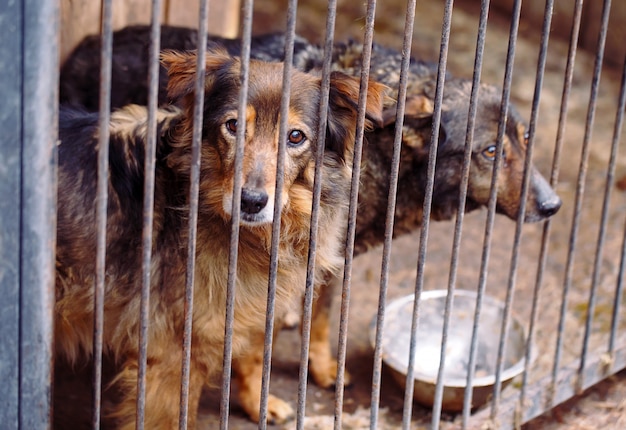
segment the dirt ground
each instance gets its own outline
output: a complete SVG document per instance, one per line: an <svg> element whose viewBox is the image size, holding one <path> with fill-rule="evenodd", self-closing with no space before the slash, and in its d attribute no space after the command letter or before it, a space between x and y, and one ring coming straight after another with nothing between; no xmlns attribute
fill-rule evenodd
<svg viewBox="0 0 626 430"><path fill-rule="evenodd" d="M551 372L556 341L556 329L564 282L568 248L571 236L576 189L594 61L593 53L578 51L557 190L564 203L552 224L547 265L540 294L536 339L537 357L530 371L531 382L546 376ZM580 224L577 234L562 363L570 364L580 353L593 266L619 89L620 70L604 68L589 154ZM377 311L381 256L379 249L356 258L353 270L347 353L347 366L355 383L345 391L343 421L346 429L368 428L373 356L368 336L368 328ZM525 425L525 429L626 429L626 373L622 372L588 390L584 394ZM549 177L553 158L568 43L551 39L542 93L533 161L544 176ZM591 347L602 352L606 348L621 246L626 205L623 193L613 189ZM521 23L516 52L511 99L525 118L529 119L535 84L540 28L540 23ZM447 69L455 76L471 77L475 49L478 14L476 6L462 3L454 8ZM523 230L512 313L523 321L529 320L543 225L526 225ZM477 286L486 217L485 210L466 215L457 278L457 288L472 290ZM504 299L509 275L515 224L507 219L498 216L494 229L486 294ZM275 347L271 391L296 404L298 362L299 338L297 331L281 333ZM453 222L431 223L425 272L425 289L447 288L453 233ZM425 0L417 3L413 56L434 61L438 58L444 2L437 0ZM394 240L388 300L414 292L419 232ZM502 85L508 40L509 19L492 11L490 15L482 76L484 82ZM405 1L389 0L378 4L374 41L401 49L405 10ZM315 429L333 428L333 392L319 389L311 383L308 387L306 428ZM335 40L362 37L365 9L364 2L339 1ZM397 428L401 421L403 392L387 373L383 373L380 428ZM326 1L306 1L299 4L297 32L318 42L324 35ZM286 1L256 0L253 32L260 33L282 29ZM429 428L431 410L415 404L413 411L414 428ZM241 410L234 403L230 420L231 429L251 429L257 427L243 419ZM442 428L458 428L459 416L444 413ZM626 173L626 161L621 157L617 163L617 177ZM205 409L202 414L208 424L216 422L215 414ZM333 315L339 315L338 297ZM284 428L296 428L291 423Z"/></svg>
<svg viewBox="0 0 626 430"><path fill-rule="evenodd" d="M549 375L553 364L558 317L564 283L568 247L570 243L577 182L594 59L592 54L578 51L557 190L563 201L562 209L553 219L546 270L540 293L536 340L537 357L530 371L531 382ZM620 71L604 68L590 148L584 196L576 240L562 363L569 364L580 354L590 287L619 88ZM347 365L354 383L345 390L343 421L345 429L368 429L373 357L367 330L377 311L381 253L379 249L357 257L353 268L347 354ZM626 372L622 372L588 390L582 395L525 425L524 429L626 429ZM600 276L591 347L596 352L605 352L621 251L626 203L624 194L613 188ZM535 166L548 178L552 165L567 49L563 41L551 39L541 100L534 157ZM540 24L522 23L517 45L511 99L528 120L535 86ZM460 2L454 9L447 68L454 76L471 77L474 59L478 14L477 7ZM543 225L533 224L523 228L512 313L523 322L529 321ZM275 343L270 391L296 405L299 347L298 330L282 332ZM487 213L483 210L466 215L456 285L460 289L474 290L477 286ZM486 293L504 300L509 275L515 226L510 220L497 216L494 228ZM453 233L453 222L431 223L424 277L426 290L447 288ZM396 239L393 244L388 301L414 292L419 237L417 233ZM413 56L434 61L438 58L443 10L442 0L422 0L417 3ZM492 11L490 15L482 77L484 82L502 85L509 30L508 19ZM405 8L405 0L387 0L378 4L375 41L399 49L402 44ZM305 429L332 429L334 392L321 389L312 384L308 385ZM339 2L335 39L362 38L366 2L344 0ZM313 41L319 41L324 35L327 1L309 0L299 4L297 32ZM382 380L380 429L398 428L402 418L403 392L385 371ZM253 33L281 30L285 22L286 0L256 0ZM217 428L219 412L212 408L219 393L209 392L203 397L200 415L200 428ZM234 400L231 407L230 428L245 430L258 427L247 420ZM424 429L429 427L432 411L416 404L413 409L413 428ZM444 413L442 428L459 428L459 416ZM334 300L333 346L336 340L339 300ZM622 156L617 163L618 178L626 174L626 161ZM513 383L502 394L510 394L520 385ZM625 323L623 315L619 327L624 330ZM296 428L291 422L284 429ZM78 393L70 401L80 400Z"/></svg>

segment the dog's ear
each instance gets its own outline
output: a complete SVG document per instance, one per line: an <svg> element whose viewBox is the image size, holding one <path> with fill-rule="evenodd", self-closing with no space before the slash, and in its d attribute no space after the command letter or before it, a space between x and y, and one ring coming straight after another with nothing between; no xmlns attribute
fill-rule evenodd
<svg viewBox="0 0 626 430"><path fill-rule="evenodd" d="M405 109L404 116L410 118L423 118L432 117L434 106L432 100L424 95L415 95L413 96L408 96L405 103ZM385 108L383 112L383 126L387 126L396 122L396 104Z"/></svg>
<svg viewBox="0 0 626 430"><path fill-rule="evenodd" d="M168 97L173 100L178 100L194 92L197 63L197 55L195 51L185 51L181 52L169 51L163 51L161 54L161 62L167 70L169 79L167 87ZM224 49L220 47L215 47L207 51L206 55L205 70L205 88L209 88L214 80L215 72L234 61L234 58L228 55Z"/></svg>
<svg viewBox="0 0 626 430"><path fill-rule="evenodd" d="M411 117L405 116L403 124L402 143L403 146L411 149L411 151L417 159L426 159L428 156L430 145L430 141L432 130L432 116L418 117ZM390 125L390 127L395 127L395 123L394 125Z"/></svg>
<svg viewBox="0 0 626 430"><path fill-rule="evenodd" d="M420 158L428 156L432 131L433 117L433 112L434 108L432 100L428 97L424 95L414 95L407 97L405 108L403 124L403 132L402 141L404 146L412 149L415 154ZM396 108L387 108L383 113L385 127L395 127L396 121ZM439 129L439 145L446 141L446 134L443 121Z"/></svg>
<svg viewBox="0 0 626 430"><path fill-rule="evenodd" d="M360 79L338 72L333 72L331 75L329 101L329 111L326 147L335 151L343 158L352 152L354 144L356 120L360 87ZM383 123L383 104L389 87L373 81L369 81L366 101L365 124L365 130L371 130L377 127L381 127Z"/></svg>

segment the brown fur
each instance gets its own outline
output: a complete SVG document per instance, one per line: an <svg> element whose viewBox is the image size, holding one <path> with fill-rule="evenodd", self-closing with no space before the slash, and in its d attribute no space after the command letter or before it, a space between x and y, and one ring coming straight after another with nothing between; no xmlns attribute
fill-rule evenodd
<svg viewBox="0 0 626 430"><path fill-rule="evenodd" d="M178 425L180 395L189 184L195 55L167 53L161 57L169 72L169 96L180 100L181 110L160 111L156 175L148 337L145 428L170 429ZM190 428L194 427L201 387L214 382L222 363L226 293L235 139L239 85L239 59L217 49L207 53L204 120L202 134L200 185L189 397ZM134 428L135 422L141 277L141 239L146 113L145 108L130 106L111 114L109 195L107 229L107 258L104 313L104 348L121 366L113 382L123 397L109 412L120 428ZM95 236L94 218L96 178L97 115L62 109L60 114L59 191L55 337L58 354L73 362L92 355ZM243 172L242 205L232 357L242 357L250 342L264 330L272 215L256 198L264 193L273 202L282 75L282 63L251 62ZM294 71L289 116L289 130L283 192L276 304L276 315L280 318L302 294L305 280L312 193L320 78ZM351 160L359 79L336 73L331 78L330 116L324 156L318 267L321 273L336 273L341 266L342 233L351 174ZM371 83L367 109L369 119L381 122L382 86Z"/></svg>

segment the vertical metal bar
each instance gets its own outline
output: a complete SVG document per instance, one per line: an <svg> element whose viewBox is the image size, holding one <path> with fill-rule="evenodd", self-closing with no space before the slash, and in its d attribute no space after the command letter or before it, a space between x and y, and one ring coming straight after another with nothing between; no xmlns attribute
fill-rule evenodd
<svg viewBox="0 0 626 430"><path fill-rule="evenodd" d="M19 251L20 263L20 370L19 427L25 429L49 428L51 424L51 393L53 352L52 348L55 269L54 251L56 240L56 145L58 122L58 41L59 4L55 2L40 0L26 0L21 3L22 11L22 45L21 128L22 132L21 185L21 246Z"/></svg>
<svg viewBox="0 0 626 430"><path fill-rule="evenodd" d="M613 139L607 175L606 186L596 250L589 298L588 302L586 322L577 381L577 390L580 394L584 388L584 371L587 361L588 350L597 296L597 290L601 268L606 227L608 218L609 202L611 196L617 151L618 139ZM587 120L585 136L585 142L589 142L591 138L598 90L600 80L610 13L611 1L607 0L603 5L600 33L596 50L596 59L594 79L592 85L592 94Z"/></svg>
<svg viewBox="0 0 626 430"><path fill-rule="evenodd" d="M239 229L241 209L242 167L246 126L245 122L247 105L252 21L253 0L247 0L243 2L242 15L242 34L241 67L240 75L241 85L239 100L238 120L242 126L237 127L233 192L231 228L226 306L223 368L220 413L220 430L228 430L228 423L230 392L230 383L232 367L232 340L234 320L234 308L237 271Z"/></svg>
<svg viewBox="0 0 626 430"><path fill-rule="evenodd" d="M161 0L153 0L150 33L149 71L148 88L148 112L147 135L144 170L145 171L143 209L142 240L142 284L141 293L138 369L136 429L140 430L144 429L146 391L147 361L149 321L152 247L154 211L155 172L156 156L156 123L158 96L158 79L159 67L158 60L160 44L160 28L159 21L161 10Z"/></svg>
<svg viewBox="0 0 626 430"><path fill-rule="evenodd" d="M376 0L368 0L367 6L363 48L361 59L360 86L357 116L352 178L346 243L344 275L342 290L341 313L339 328L336 388L335 392L334 425L335 430L340 429L343 404L344 383L349 307L351 281L358 196L363 143L366 106L372 47Z"/></svg>
<svg viewBox="0 0 626 430"><path fill-rule="evenodd" d="M17 429L19 424L20 346L20 274L21 166L23 134L22 122L23 104L23 65L25 53L23 49L23 8L19 2L1 2L0 7L0 46L0 69L4 75L0 83L0 94L3 94L3 102L0 108L0 127L3 131L3 137L0 141L0 193L3 197L0 201L0 237L2 241L0 248L0 326L1 347L0 351L0 395L0 420L7 429Z"/></svg>
<svg viewBox="0 0 626 430"><path fill-rule="evenodd" d="M521 6L521 0L516 0L513 6L505 71L500 112L500 117L496 142L496 155L493 169L485 232L478 289L480 290L485 288L487 277L488 264L491 248L491 239L493 232L493 228L497 201L498 177L502 165L503 151L503 140L506 128L511 87L514 57L518 31ZM496 404L492 401L491 416L491 420L495 418Z"/></svg>
<svg viewBox="0 0 626 430"><path fill-rule="evenodd" d="M420 233L420 241L417 266L417 276L415 290L415 298L412 321L411 335L404 401L402 429L409 429L412 413L414 382L414 366L416 347L416 334L418 325L419 307L424 281L424 269L426 257L434 183L434 179L439 140L439 129L441 121L441 112L445 80L453 0L447 0L444 9L437 78L434 105L433 119L427 173L427 181L424 198L422 227Z"/></svg>
<svg viewBox="0 0 626 430"><path fill-rule="evenodd" d="M506 128L506 124L510 97L511 93L511 83L513 76L513 61L515 57L515 49L517 42L517 35L519 27L519 22L521 6L521 0L517 0L514 5L509 36L509 43L502 95L502 101L500 113L500 123L498 126L497 152L491 184L491 194L489 197L489 204L487 228L485 235L485 247L491 248L491 236L493 229L498 189L498 177L502 163L502 142ZM491 411L490 416L494 420L498 410L499 395L498 382L496 382L496 387L494 387L494 396L491 403ZM500 348L502 348L502 339L506 334L500 333ZM486 265L484 273L485 277L481 281L486 282ZM489 237L489 241L487 243L487 237ZM485 266L488 262L484 261Z"/></svg>
<svg viewBox="0 0 626 430"><path fill-rule="evenodd" d="M567 256L564 281L561 314L559 325L559 334L557 340L557 345L553 367L553 386L556 384L562 351L564 334L561 330L564 330L564 321L567 309L567 299L568 293L571 288L573 273L574 258L582 209L582 201L584 192L586 175L588 166L589 146L591 135L591 130L595 113L595 103L597 97L603 52L597 52L588 110L583 141L575 196L574 209ZM603 36L601 33L598 43L598 48L603 48ZM607 4L610 5L610 0L605 0L604 9L608 9Z"/></svg>
<svg viewBox="0 0 626 430"><path fill-rule="evenodd" d="M437 373L437 382L435 386L435 393L433 404L432 429L438 429L441 416L441 405L443 398L443 381L446 358L446 348L450 323L450 313L454 304L454 270L451 270L445 306L441 342L441 358L439 362L439 369ZM437 72L437 92L443 101L443 96L450 38L450 30L452 19L452 9L454 4L454 0L449 0L446 4L441 35L441 45L439 51L439 68ZM430 200L432 204L432 192L434 189L434 175L436 168L437 149L439 145L431 145L430 151L429 166L432 160L432 174L433 190L430 190L431 197ZM439 123L435 129L435 122L433 119L433 141L435 135L439 135ZM424 215L424 219L430 218L430 213L428 216ZM457 218L459 221L462 217Z"/></svg>
<svg viewBox="0 0 626 430"><path fill-rule="evenodd" d="M393 149L385 226L379 295L375 339L371 400L370 429L375 430L378 425L378 421L382 372L382 346L386 300L388 285L392 242L398 183L400 157L402 145L402 136L408 80L408 76L411 57L411 48L414 25L416 5L416 0L408 0L405 18L404 35L400 76L398 91Z"/></svg>
<svg viewBox="0 0 626 430"><path fill-rule="evenodd" d="M624 273L626 262L626 227L625 225L621 256L615 294L614 299L614 303L608 349L608 355L612 360L615 350L615 345L619 322L622 296L623 295ZM621 134L626 106L626 54L625 56L622 74L621 87L614 129L613 141L613 145L617 147Z"/></svg>
<svg viewBox="0 0 626 430"><path fill-rule="evenodd" d="M190 178L187 259L184 304L183 359L182 357L180 409L179 416L179 430L185 430L188 425L189 389L191 353L192 347L193 310L197 233L197 228L199 197L199 190L201 159L201 151L205 86L205 72L208 18L209 7L208 0L201 0L199 6L198 39L194 99L191 163Z"/></svg>
<svg viewBox="0 0 626 430"><path fill-rule="evenodd" d="M480 81L490 1L482 0L478 29L472 86L470 101L466 134L465 149L459 200L459 206L454 239L451 274L456 272L458 255L460 246L462 223L469 179L469 172L471 163L472 147L476 115L478 93L480 86ZM470 354L468 360L468 371L464 395L463 416L462 427L466 428L471 410L473 390L473 381L476 364L476 357L478 342L478 327L484 292L485 283L477 292L474 320L472 328L472 335L470 345Z"/></svg>
<svg viewBox="0 0 626 430"><path fill-rule="evenodd" d="M319 117L319 124L317 132L318 140L318 145L315 156L315 165L309 251L307 263L307 272L303 310L301 344L296 421L296 430L303 430L305 413L309 348L311 328L312 308L314 292L316 247L318 235L319 214L322 184L322 171L325 149L325 142L328 113L331 65L334 41L334 33L336 14L337 0L329 0L327 10L326 32L320 92Z"/></svg>
<svg viewBox="0 0 626 430"><path fill-rule="evenodd" d="M565 127L569 98L572 85L578 39L581 22L582 12L583 0L578 0L575 6L565 76L557 134L555 150L552 169L551 181L551 185L554 186L558 183L559 164L565 131ZM570 282L565 282L562 294L559 321L557 331L557 342L555 350L555 357L553 362L551 386L549 388L548 403L546 407L553 405L556 392L556 387L559 370L565 327ZM542 246L542 253L548 238L552 221L550 218L544 227ZM542 267L545 267L545 257L542 257ZM538 283L542 279L537 279ZM538 272L538 277L541 272Z"/></svg>
<svg viewBox="0 0 626 430"><path fill-rule="evenodd" d="M93 430L100 429L101 409L102 373L104 303L106 264L106 229L107 221L109 154L109 135L111 72L112 61L111 57L112 49L112 0L104 0L101 7L101 33L100 66L99 109L99 129L97 167L96 226L97 237L96 248L96 277L94 289L94 318L93 341L92 424Z"/></svg>
<svg viewBox="0 0 626 430"><path fill-rule="evenodd" d="M560 158L563 142L569 99L572 83L574 67L574 63L581 20L583 0L576 0L574 7L567 60L560 110L550 182L551 187L556 188L558 181ZM527 388L529 380L529 370L533 350L535 327L537 321L539 298L543 280L543 276L547 262L548 248L548 242L551 230L552 217L544 222L540 252L533 296L525 357L525 368L522 377L522 385L520 389L520 397L518 410L522 418L525 409ZM561 309L561 317L563 322L565 309ZM563 333L563 327L558 332Z"/></svg>
<svg viewBox="0 0 626 430"><path fill-rule="evenodd" d="M511 311L519 259L519 250L525 214L525 210L531 172L530 168L532 160L536 127L544 75L553 7L553 0L547 0L545 5L544 18L536 76L536 82L531 111L531 116L528 132L529 136L527 144L522 187L520 198L520 202L514 238L504 311L496 364L496 373L492 411L492 419L497 414L502 386L501 382L508 336L507 335L510 325Z"/></svg>
<svg viewBox="0 0 626 430"><path fill-rule="evenodd" d="M281 104L278 140L278 147L274 207L270 256L270 267L268 283L268 294L267 299L262 378L259 422L258 423L259 429L267 429L268 403L274 321L276 287L277 283L278 261L278 253L280 242L281 218L283 196L282 192L284 185L284 167L286 155L286 146L289 114L291 79L296 20L297 0L290 0L288 4L286 29L285 33L284 61L282 85Z"/></svg>

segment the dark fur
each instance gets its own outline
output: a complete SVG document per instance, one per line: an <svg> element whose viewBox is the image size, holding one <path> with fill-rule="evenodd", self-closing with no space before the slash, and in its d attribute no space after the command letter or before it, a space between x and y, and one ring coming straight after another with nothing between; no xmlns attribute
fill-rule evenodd
<svg viewBox="0 0 626 430"><path fill-rule="evenodd" d="M421 225L426 175L426 167L430 142L436 68L434 64L412 59L409 72L394 236L413 231ZM460 178L467 122L471 81L448 76L445 83L432 210L432 218L436 220L450 220L458 209ZM395 123L395 103L389 101L384 112L385 126L366 134L367 144L363 157L355 247L357 255L381 243L383 239ZM470 211L487 205L493 164L492 152L496 141L500 108L501 92L493 86L482 85L479 93L477 118L474 134L468 194L465 210ZM509 106L504 143L504 162L498 183L497 212L516 220L519 208L522 174L526 151L526 126L513 106ZM320 283L318 300L315 305L310 348L310 372L318 385L327 386L334 384L336 364L331 355L328 340L328 308L330 301L329 285L335 280ZM530 186L526 207L526 222L539 221L555 214L561 205L560 199L540 174L532 167ZM402 54L397 51L375 44L373 48L371 77L397 91ZM360 75L361 45L353 42L335 44L332 68L354 76ZM253 37L251 56L269 61L277 61L283 59L284 37L279 35ZM324 50L298 37L294 54L294 65L309 72L320 67ZM259 375L253 359L251 364L240 371L244 386ZM186 36L195 34L194 30L168 29L177 34L171 41L175 44ZM91 103L94 98L78 91L71 100L84 104ZM64 82L68 84L67 94L73 90L76 77L62 75L62 95ZM92 53L79 47L74 56L95 59ZM123 85L113 88L114 93L118 91L123 95L131 94L130 89ZM230 41L226 44L232 52L238 52L240 41ZM97 86L97 72L82 77ZM145 36L145 29L132 28L125 31ZM72 70L71 60L63 67L66 73ZM136 71L147 71L147 65L143 64ZM118 46L118 53L123 56L123 46ZM114 69L113 76L125 71ZM170 46L177 49L188 49L184 46ZM136 80L130 87L137 87Z"/></svg>
<svg viewBox="0 0 626 430"><path fill-rule="evenodd" d="M154 219L147 360L146 429L170 429L178 426L188 227L188 205L195 55L169 53L162 56L169 73L169 95L179 100L180 107L159 111L156 161ZM231 205L233 185L234 129L239 95L239 60L218 49L207 53L205 109L203 122L192 342L189 394L190 428L194 427L201 387L214 381L222 362ZM108 412L119 428L133 428L136 402L141 271L141 244L145 146L147 109L132 104L111 114L107 232L107 258L103 331L105 352L120 364L113 384L121 393L121 400ZM62 107L59 118L59 176L57 261L55 319L55 340L58 354L73 363L90 357L92 352L93 306L96 234L95 223L98 114ZM242 207L233 342L233 359L245 357L250 343L263 336L273 211L266 210L273 200L276 168L277 135L282 83L282 63L251 62L246 137L243 161ZM279 320L302 294L305 282L318 120L317 113L321 79L294 70L289 116L290 137L286 154L277 281L276 314ZM321 273L337 273L341 266L341 241L351 174L351 160L359 80L339 73L332 75L327 149L324 156L318 263ZM382 86L372 82L368 99L368 117L382 122ZM281 417L292 411L283 401L272 398L274 411ZM270 196L264 204L255 199L266 192Z"/></svg>
<svg viewBox="0 0 626 430"><path fill-rule="evenodd" d="M113 33L111 108L118 108L130 103L146 105L148 96L148 59L150 44L150 27L138 25L124 28ZM95 35L84 38L64 63L60 72L60 103L73 105L97 112L99 105L100 36ZM372 78L393 88L398 83L401 58L401 53L375 43L372 55ZM267 34L253 37L251 41L251 58L267 62L283 61L285 40L283 34ZM196 49L198 37L196 30L182 27L162 26L160 44L162 50L186 51ZM303 72L321 68L323 61L323 49L296 35L294 46L294 66ZM361 45L355 42L336 44L333 65L334 69L356 76L360 73ZM411 63L411 87L420 88L422 82L433 80L436 75L436 65L414 59ZM227 39L211 35L207 41L207 47L224 46L231 55L240 56L241 41L237 39ZM167 81L167 71L161 65L159 77L159 105L168 102L166 87Z"/></svg>
<svg viewBox="0 0 626 430"><path fill-rule="evenodd" d="M449 219L455 214L459 180L450 172L458 172L458 163L451 163L450 158L458 159L463 150L467 120L467 113L471 86L468 80L448 77L446 81L440 133L443 138L439 143L438 168L433 214L436 219ZM414 159L411 171L424 174L423 165L428 153L436 68L434 64L412 59L408 76L407 103L404 122L405 138L404 153ZM128 103L146 104L147 50L149 43L149 27L133 26L114 33L113 60L112 107L118 107ZM99 55L96 49L99 39L96 35L84 40L65 63L61 72L61 101L92 109L98 109L97 99ZM482 171L481 175L489 175L490 163L486 164L476 156L495 143L501 95L496 87L483 84L480 91L477 118L474 134L473 167ZM506 128L505 143L505 171L512 172L504 178L522 180L511 168L519 159L522 164L525 156L525 123L511 104ZM533 170L530 195L527 207L527 221L537 221L553 214L560 207L560 201L539 173ZM402 55L397 51L374 43L371 61L371 78L393 89L397 89ZM334 45L332 68L356 77L360 75L361 44L351 41ZM284 36L278 33L252 37L251 57L264 61L281 61L284 56ZM294 51L294 66L306 72L320 68L323 60L323 49L297 36ZM196 48L197 32L192 29L164 26L162 30L162 49L186 50ZM386 128L367 135L368 145L386 150L391 144L395 122L395 104L392 97L387 100L385 115ZM509 190L498 195L498 211L515 220L517 213L519 191ZM471 211L486 204L483 189L471 184L465 211ZM232 55L238 55L241 41L210 36L207 45L223 44ZM159 101L166 101L164 87L166 81L162 72ZM388 164L371 169L377 175L388 171ZM364 229L370 216L360 215ZM380 158L366 156L366 160L377 162ZM367 204L363 209L376 208L380 206ZM363 195L368 202L371 197Z"/></svg>
<svg viewBox="0 0 626 430"><path fill-rule="evenodd" d="M112 65L112 78L111 107L116 108L131 104L147 105L148 95L148 71L150 44L150 27L138 25L127 27L115 32L113 36ZM60 72L60 100L62 104L77 106L92 111L98 111L99 105L100 35L95 35L84 38L64 63ZM198 34L196 30L181 27L163 26L161 29L160 50L186 51L197 49ZM263 61L280 62L284 48L284 37L277 35L268 35L254 38L252 44L253 58ZM241 47L239 40L227 39L211 36L207 42L207 48L225 47L231 55L239 56ZM161 64L159 76L159 106L169 101L166 89L167 81L167 72ZM304 38L297 38L296 49L303 52L307 50L309 45ZM297 67L303 71L306 67Z"/></svg>

